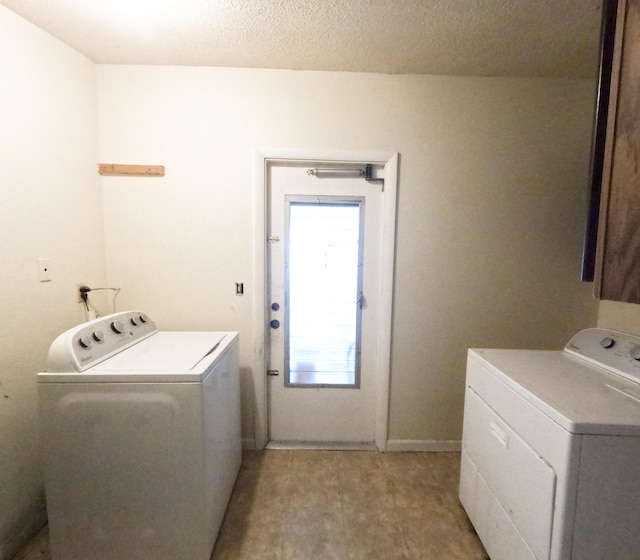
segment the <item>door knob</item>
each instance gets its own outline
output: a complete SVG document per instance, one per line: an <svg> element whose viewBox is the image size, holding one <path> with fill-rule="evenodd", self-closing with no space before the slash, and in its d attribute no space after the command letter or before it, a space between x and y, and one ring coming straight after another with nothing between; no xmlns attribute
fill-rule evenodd
<svg viewBox="0 0 640 560"><path fill-rule="evenodd" d="M280 327L280 323L279 321L274 319L270 323L271 328L273 329L277 329Z"/></svg>

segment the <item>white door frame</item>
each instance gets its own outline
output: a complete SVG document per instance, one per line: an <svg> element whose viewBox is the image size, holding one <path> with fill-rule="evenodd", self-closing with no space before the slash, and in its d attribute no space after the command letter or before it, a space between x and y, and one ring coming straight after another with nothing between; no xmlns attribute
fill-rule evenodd
<svg viewBox="0 0 640 560"><path fill-rule="evenodd" d="M268 333L266 326L268 321L267 280L265 272L267 264L267 215L268 211L267 182L268 164L289 161L313 164L327 164L339 162L370 163L384 166L383 214L382 219L383 234L380 267L380 320L377 338L380 358L377 365L377 381L375 443L379 451L386 451L388 432L392 315L393 296L398 168L399 153L309 151L261 148L254 152L254 315L254 342L253 377L255 392L255 410L254 445L256 449L264 449L268 438L268 409L266 347Z"/></svg>

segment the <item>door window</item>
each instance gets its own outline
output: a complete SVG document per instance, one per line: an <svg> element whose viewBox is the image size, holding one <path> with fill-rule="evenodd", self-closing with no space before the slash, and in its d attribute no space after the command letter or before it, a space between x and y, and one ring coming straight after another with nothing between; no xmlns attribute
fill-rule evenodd
<svg viewBox="0 0 640 560"><path fill-rule="evenodd" d="M285 335L285 360L286 386L358 388L360 381L360 359L362 288L362 276L363 198L317 197L287 197L287 241L285 262L287 303L286 308L287 315Z"/></svg>

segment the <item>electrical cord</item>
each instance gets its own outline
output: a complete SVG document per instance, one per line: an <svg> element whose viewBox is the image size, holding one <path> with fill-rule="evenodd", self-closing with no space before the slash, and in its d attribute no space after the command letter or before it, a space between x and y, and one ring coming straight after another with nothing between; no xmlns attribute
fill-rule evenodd
<svg viewBox="0 0 640 560"><path fill-rule="evenodd" d="M116 311L116 299L120 291L120 288L113 288L105 287L91 288L87 286L81 286L79 290L87 312L89 315L90 311L90 308L92 308L98 317L98 310L91 304L90 304L88 296L89 292L105 290L109 290L114 292L112 300L112 312L115 313Z"/></svg>

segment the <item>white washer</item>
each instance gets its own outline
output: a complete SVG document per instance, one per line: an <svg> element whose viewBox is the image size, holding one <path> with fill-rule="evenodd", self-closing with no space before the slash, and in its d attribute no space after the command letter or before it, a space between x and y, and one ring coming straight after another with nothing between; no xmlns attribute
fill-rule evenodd
<svg viewBox="0 0 640 560"><path fill-rule="evenodd" d="M599 329L587 329L574 336L563 351L543 351L483 349L469 350L468 357L461 467L460 499L492 560L631 560L640 556L640 337Z"/></svg>
<svg viewBox="0 0 640 560"><path fill-rule="evenodd" d="M52 556L54 560L209 560L241 462L240 409L238 359L238 335L234 332L160 332L152 320L137 310L103 317L75 327L59 336L50 347L46 371L38 374L42 443Z"/></svg>

